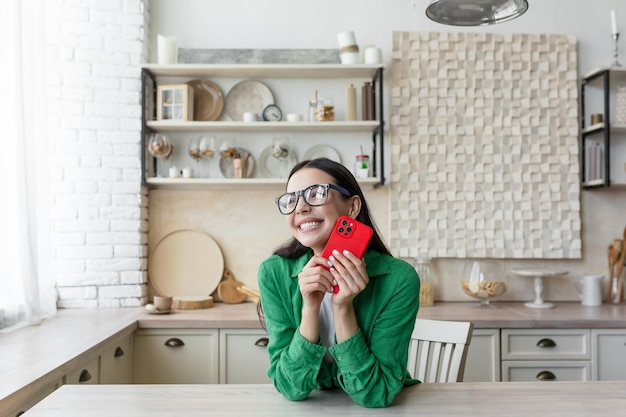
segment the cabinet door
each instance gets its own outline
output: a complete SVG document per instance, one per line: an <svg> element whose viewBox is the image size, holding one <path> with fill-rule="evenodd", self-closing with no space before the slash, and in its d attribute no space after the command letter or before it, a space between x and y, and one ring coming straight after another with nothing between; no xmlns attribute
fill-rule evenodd
<svg viewBox="0 0 626 417"><path fill-rule="evenodd" d="M132 383L132 365L133 355L132 348L133 344L132 335L129 336L110 344L103 350L102 357L102 361L101 384L127 384Z"/></svg>
<svg viewBox="0 0 626 417"><path fill-rule="evenodd" d="M502 329L502 360L590 360L590 329Z"/></svg>
<svg viewBox="0 0 626 417"><path fill-rule="evenodd" d="M101 358L102 357L98 356L82 366L79 367L72 372L66 375L65 380L66 384L100 384L100 374Z"/></svg>
<svg viewBox="0 0 626 417"><path fill-rule="evenodd" d="M267 333L260 329L220 329L220 383L241 384L249 384L272 383L266 374L269 367L269 357L266 349L268 338Z"/></svg>
<svg viewBox="0 0 626 417"><path fill-rule="evenodd" d="M472 335L469 347L466 361L463 382L500 382L500 333L499 329L474 329Z"/></svg>
<svg viewBox="0 0 626 417"><path fill-rule="evenodd" d="M597 329L592 331L593 351L593 380L626 380L626 329Z"/></svg>
<svg viewBox="0 0 626 417"><path fill-rule="evenodd" d="M136 332L134 340L133 357L133 378L135 383L179 383L183 384L204 383L218 383L218 329L141 329Z"/></svg>
<svg viewBox="0 0 626 417"><path fill-rule="evenodd" d="M591 367L589 361L502 361L502 381L505 382L513 381L517 382L524 381L587 381L591 379Z"/></svg>

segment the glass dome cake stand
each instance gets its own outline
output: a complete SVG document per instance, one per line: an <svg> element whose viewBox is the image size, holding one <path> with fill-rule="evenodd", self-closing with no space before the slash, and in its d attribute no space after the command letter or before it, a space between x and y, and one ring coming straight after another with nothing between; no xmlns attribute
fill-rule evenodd
<svg viewBox="0 0 626 417"><path fill-rule="evenodd" d="M553 277L565 275L569 272L568 271L560 270L552 270L540 268L517 268L510 271L518 276L533 277L534 281L535 300L530 302L526 302L525 306L529 308L542 309L554 308L554 304L543 300L543 292L544 286L543 279L549 277Z"/></svg>

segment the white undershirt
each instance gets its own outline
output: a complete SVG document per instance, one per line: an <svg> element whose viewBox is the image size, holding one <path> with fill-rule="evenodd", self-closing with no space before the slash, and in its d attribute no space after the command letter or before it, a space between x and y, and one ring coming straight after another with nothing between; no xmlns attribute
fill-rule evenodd
<svg viewBox="0 0 626 417"><path fill-rule="evenodd" d="M319 318L319 331L321 340L323 346L329 347L335 344L335 331L331 301L332 293L326 293L320 307ZM332 356L327 349L325 356L325 361L331 364L333 360Z"/></svg>

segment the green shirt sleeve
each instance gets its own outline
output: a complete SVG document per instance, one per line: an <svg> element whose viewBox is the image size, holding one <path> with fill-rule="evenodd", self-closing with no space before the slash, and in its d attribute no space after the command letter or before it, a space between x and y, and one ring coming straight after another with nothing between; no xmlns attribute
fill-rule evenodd
<svg viewBox="0 0 626 417"><path fill-rule="evenodd" d="M320 374L329 373L323 363L326 348L319 344L314 344L303 338L299 331L299 325L301 318L302 303L298 288L296 297L291 288L298 281L291 278L289 270L280 262L270 259L260 265L258 282L261 295L262 308L269 336L268 352L270 357L270 367L268 371L268 375L276 388L285 398L292 400L302 400L308 397L311 391L321 387L319 382Z"/></svg>
<svg viewBox="0 0 626 417"><path fill-rule="evenodd" d="M382 295L388 302L384 307L366 306L376 310L371 326L363 325L356 334L344 342L331 347L330 350L338 366L337 382L355 403L368 407L387 407L404 386L418 382L408 376L407 367L408 347L418 308L419 281L415 269L402 261L406 265L396 264L391 272L377 283L375 291L387 292L388 296ZM359 310L366 312L370 308L364 308ZM368 332L367 341L364 332Z"/></svg>

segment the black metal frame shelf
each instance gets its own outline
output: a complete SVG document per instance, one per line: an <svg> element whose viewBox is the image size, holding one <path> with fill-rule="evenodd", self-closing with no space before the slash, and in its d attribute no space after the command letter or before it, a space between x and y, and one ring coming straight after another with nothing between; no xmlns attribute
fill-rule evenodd
<svg viewBox="0 0 626 417"><path fill-rule="evenodd" d="M621 187L625 185L611 180L611 148L612 134L626 132L626 126L611 123L611 93L612 83L618 80L626 80L626 68L620 67L602 67L594 70L582 77L580 95L580 129L580 147L581 185L583 189L592 189L605 188L617 186ZM590 115L586 113L587 107L586 101L587 95L587 88L592 86L602 88L602 111L603 121L586 127ZM587 178L588 168L586 164L586 154L587 146L593 142L602 144L604 154L602 160L603 164L601 177L595 178Z"/></svg>
<svg viewBox="0 0 626 417"><path fill-rule="evenodd" d="M153 187L167 185L168 187L189 186L189 182L178 180L157 181L147 177L148 169L152 172L156 172L157 158L149 158L147 147L150 135L156 132L179 131L237 131L241 132L268 131L299 132L313 131L322 132L372 132L372 178L364 181L364 185L380 186L385 184L384 161L384 112L383 65L352 65L330 64L292 65L261 64L257 65L239 64L198 64L157 65L149 64L142 69L141 79L142 85L142 123L141 127L142 143L141 149L142 163L142 184ZM182 121L156 121L156 109L149 104L156 103L157 78L161 76L166 77L189 77L200 76L223 77L290 78L371 78L372 86L372 100L377 120L346 122L315 122L311 123L263 122L250 123L219 121L212 122ZM225 184L238 189L243 188L255 189L261 186L273 186L276 179L255 179L229 179L222 184L218 181L196 181L197 185L209 188L222 188Z"/></svg>

